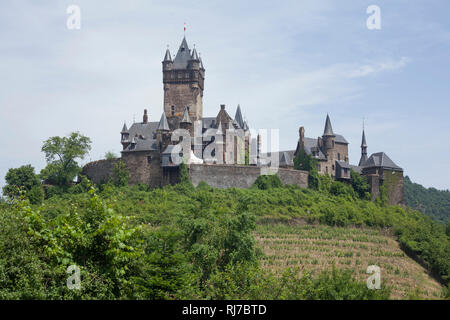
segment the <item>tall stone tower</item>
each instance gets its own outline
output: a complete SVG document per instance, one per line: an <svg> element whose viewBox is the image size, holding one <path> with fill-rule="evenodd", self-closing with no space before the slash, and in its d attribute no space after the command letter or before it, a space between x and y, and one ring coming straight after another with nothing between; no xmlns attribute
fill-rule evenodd
<svg viewBox="0 0 450 320"><path fill-rule="evenodd" d="M333 151L335 147L335 136L333 132L330 119L328 113L327 115L326 122L323 135L322 134L323 146L323 150L328 160L334 160L334 155Z"/></svg>
<svg viewBox="0 0 450 320"><path fill-rule="evenodd" d="M169 122L180 122L186 108L188 110L189 116L192 121L199 120L202 118L203 104L202 100L203 96L205 72L201 58L199 57L195 48L191 51L189 48L185 37L184 37L176 55L175 59L172 59L168 48L162 63L163 73L164 97L164 111Z"/></svg>

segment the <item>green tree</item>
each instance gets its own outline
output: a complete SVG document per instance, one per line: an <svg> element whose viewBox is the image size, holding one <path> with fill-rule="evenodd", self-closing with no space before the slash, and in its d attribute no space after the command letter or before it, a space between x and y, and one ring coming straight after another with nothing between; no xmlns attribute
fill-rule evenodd
<svg viewBox="0 0 450 320"><path fill-rule="evenodd" d="M109 151L105 153L105 159L108 160L113 160L119 157L112 151Z"/></svg>
<svg viewBox="0 0 450 320"><path fill-rule="evenodd" d="M35 174L34 169L31 165L25 165L18 168L13 168L9 169L5 177L6 185L3 189L4 195L10 198L14 198L20 196L21 192L25 193L25 196L29 199L31 203L38 204L42 202L43 197L43 193L40 181L38 175Z"/></svg>
<svg viewBox="0 0 450 320"><path fill-rule="evenodd" d="M358 195L361 199L369 200L370 198L370 187L367 181L367 177L362 176L353 170L351 168L351 183L354 190Z"/></svg>
<svg viewBox="0 0 450 320"><path fill-rule="evenodd" d="M41 172L41 177L48 183L63 186L68 186L79 173L80 173L81 169L76 160L84 158L91 148L91 139L82 135L78 132L73 132L67 137L60 137L58 136L52 137L46 140L43 145L42 150L45 154L46 160L48 164Z"/></svg>

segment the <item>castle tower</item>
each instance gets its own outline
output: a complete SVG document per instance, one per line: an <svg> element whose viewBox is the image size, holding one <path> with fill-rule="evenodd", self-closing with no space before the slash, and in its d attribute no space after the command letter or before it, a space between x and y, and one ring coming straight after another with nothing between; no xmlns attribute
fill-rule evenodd
<svg viewBox="0 0 450 320"><path fill-rule="evenodd" d="M332 152L335 146L335 136L332 128L330 119L328 113L327 116L324 131L322 138L323 150L328 160L333 160L333 152Z"/></svg>
<svg viewBox="0 0 450 320"><path fill-rule="evenodd" d="M203 96L205 72L202 62L195 48L191 51L189 48L185 37L184 37L173 62L170 55L169 49L166 50L166 54L162 63L163 67L164 103L164 110L166 117L170 120L175 117L181 119L186 108L188 109L189 115L192 121L200 120L202 117L203 105L202 100Z"/></svg>
<svg viewBox="0 0 450 320"><path fill-rule="evenodd" d="M364 127L363 129L362 135L361 152L361 157L358 166L362 166L367 160L367 146L365 134Z"/></svg>
<svg viewBox="0 0 450 320"><path fill-rule="evenodd" d="M159 123L156 132L157 130L157 141L159 148L159 152L163 152L167 147L170 143L170 130L165 113L163 112Z"/></svg>

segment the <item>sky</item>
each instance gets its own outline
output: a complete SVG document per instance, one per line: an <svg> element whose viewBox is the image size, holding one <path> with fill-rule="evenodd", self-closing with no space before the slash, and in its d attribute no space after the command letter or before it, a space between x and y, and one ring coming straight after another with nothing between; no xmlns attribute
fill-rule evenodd
<svg viewBox="0 0 450 320"><path fill-rule="evenodd" d="M0 169L0 188L8 168L31 164L39 171L47 164L41 149L43 141L52 136L64 136L76 130L92 139L92 150L82 163L103 158L107 150L120 154L120 131L124 122L142 121L143 109L148 109L150 121L159 121L163 108L163 93L161 63L168 44L172 54L176 53L184 34L183 28L186 21L186 38L191 48L195 45L202 58L206 73L203 107L204 116L216 116L222 103L233 117L238 103L251 128L279 129L281 150L295 150L299 126L305 126L305 136L315 138L322 135L327 112L330 116L334 132L344 135L349 142L349 155L351 164L357 164L360 157L361 132L364 119L369 154L384 151L415 182L440 189L450 189L450 89L450 1L381 0L227 1L70 0L44 1L2 0L0 6L0 126L1 130ZM366 11L371 4L380 7L381 29L370 31L365 23L370 15ZM81 29L67 29L67 9L71 4L80 7Z"/></svg>

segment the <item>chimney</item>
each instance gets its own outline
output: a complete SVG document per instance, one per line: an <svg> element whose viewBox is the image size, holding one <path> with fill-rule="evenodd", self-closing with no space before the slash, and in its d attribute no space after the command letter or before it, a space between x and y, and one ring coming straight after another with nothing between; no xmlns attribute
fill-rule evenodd
<svg viewBox="0 0 450 320"><path fill-rule="evenodd" d="M304 138L305 130L303 126L301 128L300 126L299 133L299 141L302 147L304 147Z"/></svg>
<svg viewBox="0 0 450 320"><path fill-rule="evenodd" d="M220 106L221 110L225 110L225 104L221 104Z"/></svg>
<svg viewBox="0 0 450 320"><path fill-rule="evenodd" d="M144 109L143 122L144 124L148 123L148 120L147 109Z"/></svg>

